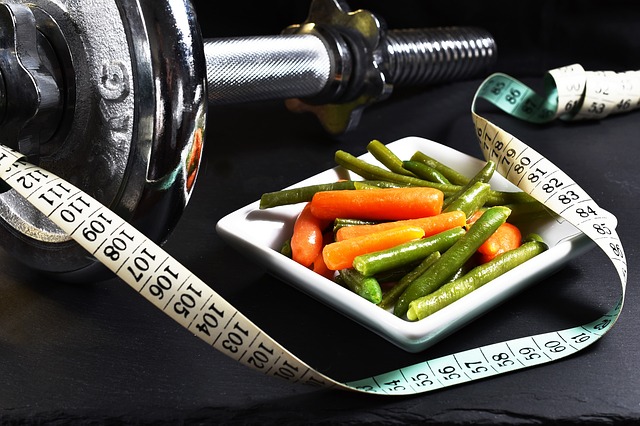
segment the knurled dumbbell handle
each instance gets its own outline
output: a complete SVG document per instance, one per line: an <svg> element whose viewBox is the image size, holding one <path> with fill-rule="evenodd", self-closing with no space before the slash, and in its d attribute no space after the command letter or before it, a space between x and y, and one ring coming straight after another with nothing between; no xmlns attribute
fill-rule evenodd
<svg viewBox="0 0 640 426"><path fill-rule="evenodd" d="M204 52L206 57L208 98L210 105L234 104L238 103L278 99L313 97L322 91L330 81L332 74L332 60L326 46L318 36L307 34L284 35L214 39L204 40Z"/></svg>
<svg viewBox="0 0 640 426"><path fill-rule="evenodd" d="M321 37L313 34L291 34L285 35L214 39L204 40L204 49L207 67L208 101L214 105L239 103L274 99L311 98L323 92L333 94L328 85L343 84L345 76L341 74L349 55L341 57L331 51ZM448 28L413 29L388 31L382 39L378 52L377 66L385 72L387 83L395 85L422 85L468 78L488 69L495 60L496 51L495 42L489 33L483 29L471 27L452 27ZM340 101L329 97L328 101ZM345 70L354 65L347 64Z"/></svg>

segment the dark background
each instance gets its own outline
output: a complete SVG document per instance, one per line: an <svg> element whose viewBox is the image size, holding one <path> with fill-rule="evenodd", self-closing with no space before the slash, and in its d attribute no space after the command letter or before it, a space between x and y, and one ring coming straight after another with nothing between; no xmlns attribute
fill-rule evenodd
<svg viewBox="0 0 640 426"><path fill-rule="evenodd" d="M629 265L629 284L626 304L619 322L601 341L567 360L413 397L366 396L294 385L253 372L203 344L117 280L77 284L59 283L20 266L9 254L0 252L0 423L87 424L492 424L633 424L640 421L640 344L638 340L638 224L637 217L640 110L598 122L562 123L535 126L498 116L508 130L535 148L569 174L601 205L616 214ZM388 101L368 108L357 130L336 138L326 135L312 116L291 114L278 102L211 108L203 164L193 200L165 248L278 341L320 371L339 380L360 378L482 345L583 324L599 317L612 307L620 293L617 275L597 249L569 263L566 267L423 353L410 355L270 275L243 254L229 248L215 233L215 223L223 216L257 199L263 192L276 190L333 166L332 153L340 147L359 155L373 137L387 143L406 136L421 136L480 157L469 113L470 102L483 77L467 81L396 92ZM390 28L460 25L483 26L495 35L500 57L494 70L509 73L535 86L549 68L581 62L588 70L640 70L640 17L633 2L604 1L395 1L350 2L352 8L365 7L383 16ZM274 34L286 26L306 19L307 1L220 2L195 1L205 37Z"/></svg>
<svg viewBox="0 0 640 426"><path fill-rule="evenodd" d="M569 0L565 1L544 0L536 1L479 1L459 0L437 1L407 0L357 0L347 2L352 10L367 9L383 19L389 29L449 26L478 26L487 29L497 41L499 53L498 71L537 76L550 69L567 64L567 59L580 63L587 69L605 66L616 71L637 68L640 42L639 12L634 1ZM260 1L224 6L216 2L200 1L194 2L205 37L277 34L288 25L302 22L306 19L309 2L297 0Z"/></svg>

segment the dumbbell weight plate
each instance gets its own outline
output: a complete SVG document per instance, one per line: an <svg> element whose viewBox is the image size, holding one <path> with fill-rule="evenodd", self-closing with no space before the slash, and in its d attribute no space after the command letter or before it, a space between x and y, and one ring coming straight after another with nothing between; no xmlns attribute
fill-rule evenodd
<svg viewBox="0 0 640 426"><path fill-rule="evenodd" d="M41 147L40 166L62 177L96 198L156 241L162 242L177 222L190 196L200 160L206 117L206 79L202 40L191 4L187 1L151 0L20 0L12 3L28 3L38 20L38 29L50 42L57 54L64 79L63 95L65 102L63 118L55 135ZM58 275L65 280L92 280L105 270L53 224L11 190L0 195L0 245L31 268Z"/></svg>

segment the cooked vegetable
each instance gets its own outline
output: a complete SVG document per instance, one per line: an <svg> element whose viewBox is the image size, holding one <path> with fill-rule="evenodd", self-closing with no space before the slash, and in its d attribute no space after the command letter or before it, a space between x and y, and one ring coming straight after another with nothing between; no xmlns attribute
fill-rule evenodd
<svg viewBox="0 0 640 426"><path fill-rule="evenodd" d="M291 240L290 238L286 240L285 240L282 245L280 249L280 253L287 257L292 258L291 247Z"/></svg>
<svg viewBox="0 0 640 426"><path fill-rule="evenodd" d="M365 179L374 180L386 180L391 182L415 186L428 187L438 189L442 191L446 196L454 195L462 186L455 184L443 184L431 182L426 180L403 175L378 167L356 157L346 152L340 150L335 153L335 161L343 167L357 174ZM493 206L515 203L536 201L532 196L524 192L518 192L500 191L492 190L486 204ZM454 183L454 179L445 174L448 180ZM470 179L464 178L465 184Z"/></svg>
<svg viewBox="0 0 640 426"><path fill-rule="evenodd" d="M342 281L350 290L369 301L377 305L382 299L382 291L379 282L373 277L364 277L358 272L352 269L344 269L340 271L339 275Z"/></svg>
<svg viewBox="0 0 640 426"><path fill-rule="evenodd" d="M376 166L343 151L335 152L335 162L363 179L309 186L263 194L259 208L267 208L279 205L307 202L294 224L294 234L281 251L321 275L344 285L364 298L409 320L419 319L446 305L546 249L542 241L522 243L521 232L512 222L519 220L527 221L548 214L544 206L527 193L492 190L489 183L497 165L489 160L471 179L421 152L415 152L410 161L403 161L378 140L372 140L366 148L384 167Z"/></svg>
<svg viewBox="0 0 640 426"><path fill-rule="evenodd" d="M465 226L467 218L464 212L460 211L451 211L453 212L442 213L438 215L416 219L411 219L373 224L365 224L342 227L336 231L335 240L339 241L361 235L364 235L400 226L417 226L422 228L425 232L425 237L431 236L452 228Z"/></svg>
<svg viewBox="0 0 640 426"><path fill-rule="evenodd" d="M395 304L400 296L410 284L415 279L424 273L440 256L440 252L437 251L432 253L416 266L413 270L406 274L399 280L397 284L384 294L380 303L379 304L380 307L386 310L392 308Z"/></svg>
<svg viewBox="0 0 640 426"><path fill-rule="evenodd" d="M531 202L524 202L508 204L504 205L512 210L508 220L509 223L514 223L529 222L541 218L556 214L547 209L544 205L538 201L535 200Z"/></svg>
<svg viewBox="0 0 640 426"><path fill-rule="evenodd" d="M311 268L314 272L328 279L333 279L334 275L334 271L330 270L326 265L323 258L322 251L319 252L317 256L312 265ZM333 240L333 232L329 231L324 233L323 238L323 247L332 242Z"/></svg>
<svg viewBox="0 0 640 426"><path fill-rule="evenodd" d="M518 227L510 223L506 222L499 227L478 249L478 261L481 263L485 263L491 260L500 254L519 247L522 242L522 235ZM480 217L481 217L485 210L479 210L468 219L468 226L472 225Z"/></svg>
<svg viewBox="0 0 640 426"><path fill-rule="evenodd" d="M505 222L510 213L509 208L498 206L487 210L452 247L445 251L428 272L414 280L400 297L393 312L398 316L403 316L406 312L411 301L424 296L434 291L442 285L455 273L457 269L471 258L480 246L501 224Z"/></svg>
<svg viewBox="0 0 640 426"><path fill-rule="evenodd" d="M311 202L311 212L318 218L333 220L340 217L355 218L367 220L397 220L418 218L440 214L443 201L443 193L437 189L420 187L410 187L406 188L392 188L372 190L332 191L319 192L314 195Z"/></svg>
<svg viewBox="0 0 640 426"><path fill-rule="evenodd" d="M290 245L291 245L292 259L306 267L310 266L321 252L323 245L323 232L330 222L317 218L311 211L310 204L306 204L298 216L295 222Z"/></svg>
<svg viewBox="0 0 640 426"><path fill-rule="evenodd" d="M448 205L444 212L461 211L468 217L472 215L481 208L486 202L491 191L489 183L477 182L469 187L462 193L457 196L455 200Z"/></svg>
<svg viewBox="0 0 640 426"><path fill-rule="evenodd" d="M352 267L354 258L360 255L386 249L409 241L421 239L424 235L422 228L408 226L395 228L342 241L332 243L325 246L322 251L324 260L327 267L331 270L339 270Z"/></svg>
<svg viewBox="0 0 640 426"><path fill-rule="evenodd" d="M508 251L518 248L521 244L522 235L518 227L510 223L503 223L478 249L480 263L485 263L493 259L497 256Z"/></svg>
<svg viewBox="0 0 640 426"><path fill-rule="evenodd" d="M340 228L361 225L373 225L379 222L373 221L367 221L359 219L343 218L335 218L333 226L333 233L337 232Z"/></svg>
<svg viewBox="0 0 640 426"><path fill-rule="evenodd" d="M502 254L489 262L476 267L461 278L446 284L430 294L414 300L410 302L407 314L408 319L413 321L422 319L450 304L517 266L546 250L547 245L538 240L526 242L516 249Z"/></svg>
<svg viewBox="0 0 640 426"><path fill-rule="evenodd" d="M433 168L439 172L449 180L452 184L459 185L464 185L468 183L469 179L465 176L454 169L432 158L424 153L420 151L416 151L409 160L419 162Z"/></svg>
<svg viewBox="0 0 640 426"><path fill-rule="evenodd" d="M489 195L485 204L487 207L522 203L537 202L531 195L525 192L518 191L514 192L506 191L500 191L492 190Z"/></svg>
<svg viewBox="0 0 640 426"><path fill-rule="evenodd" d="M447 198L443 207L446 208L450 204L457 201L459 197L468 192L469 189L473 187L478 183L488 183L496 169L496 164L492 161L488 161L474 177L473 177L453 195Z"/></svg>
<svg viewBox="0 0 640 426"><path fill-rule="evenodd" d="M402 164L403 168L413 173L417 177L433 182L445 184L450 184L449 180L441 173L438 170L423 163L414 161L403 161Z"/></svg>
<svg viewBox="0 0 640 426"><path fill-rule="evenodd" d="M415 176L415 175L403 167L403 162L384 144L377 140L372 140L367 146L367 150L381 163L394 173L410 176Z"/></svg>
<svg viewBox="0 0 640 426"><path fill-rule="evenodd" d="M350 190L355 189L353 181L337 181L339 182L312 185L301 187L282 190L274 192L264 193L261 197L259 207L261 209L266 209L282 205L293 204L310 201L316 192L331 190Z"/></svg>
<svg viewBox="0 0 640 426"><path fill-rule="evenodd" d="M398 245L394 247L387 249L360 255L353 259L353 267L364 275L370 276L378 274L384 271L392 270L422 259L437 251L443 252L448 249L465 234L465 230L461 227L457 227L423 239Z"/></svg>
<svg viewBox="0 0 640 426"><path fill-rule="evenodd" d="M355 189L362 189L383 188L394 188L405 187L410 186L405 184L385 181L377 180L366 180L362 181L354 181L354 185Z"/></svg>
<svg viewBox="0 0 640 426"><path fill-rule="evenodd" d="M344 151L340 150L335 153L335 161L343 167L355 173L365 179L374 180L382 180L415 186L428 187L439 189L446 194L453 194L459 189L459 185L450 185L434 183L426 180L400 174L392 172L388 170L371 164Z"/></svg>

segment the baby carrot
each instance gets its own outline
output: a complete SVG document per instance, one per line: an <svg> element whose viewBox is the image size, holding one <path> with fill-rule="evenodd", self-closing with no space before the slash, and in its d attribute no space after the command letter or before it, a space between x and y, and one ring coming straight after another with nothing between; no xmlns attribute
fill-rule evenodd
<svg viewBox="0 0 640 426"><path fill-rule="evenodd" d="M522 239L521 233L518 227L505 221L478 249L479 257L479 263L486 263L503 253L520 247Z"/></svg>
<svg viewBox="0 0 640 426"><path fill-rule="evenodd" d="M323 245L323 230L328 225L327 221L319 219L311 213L310 205L307 203L295 221L291 243L292 259L306 267L310 266L321 252Z"/></svg>
<svg viewBox="0 0 640 426"><path fill-rule="evenodd" d="M311 269L318 274L328 279L334 279L334 271L328 269L325 263L323 258L322 251L320 251L311 266ZM333 242L333 231L329 231L324 233L323 240L323 246Z"/></svg>
<svg viewBox="0 0 640 426"><path fill-rule="evenodd" d="M444 195L440 190L426 187L407 187L403 188L394 188L342 191L328 191L316 193L311 202L311 211L316 217L331 220L341 217L371 220L395 220L412 219L436 215L441 213Z"/></svg>
<svg viewBox="0 0 640 426"><path fill-rule="evenodd" d="M431 236L452 228L464 226L466 223L466 215L461 211L457 210L437 215L423 218L402 220L372 224L355 225L343 227L337 230L336 235L336 241L339 241L357 236L376 232L401 226L417 226L422 228L425 232L425 237Z"/></svg>
<svg viewBox="0 0 640 426"><path fill-rule="evenodd" d="M325 246L322 250L323 258L328 269L333 270L338 270L352 268L353 259L360 255L387 249L409 241L421 239L424 235L424 229L417 227L406 226L404 227L398 227L375 233L352 238L342 241L332 243Z"/></svg>
<svg viewBox="0 0 640 426"><path fill-rule="evenodd" d="M478 254L478 261L481 263L489 262L497 256L507 251L518 248L522 243L522 234L518 227L505 221L477 250ZM479 210L469 218L468 225L473 224L485 211Z"/></svg>

